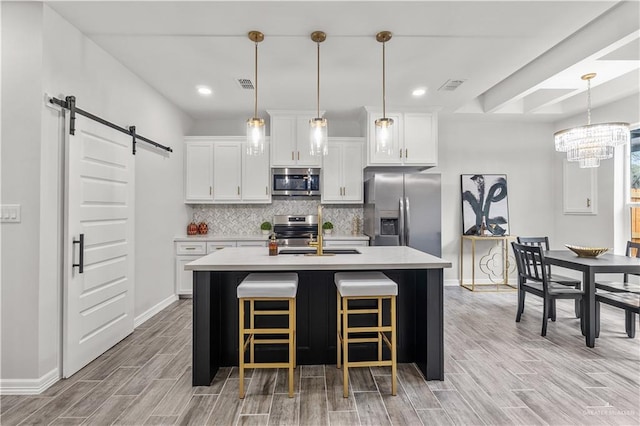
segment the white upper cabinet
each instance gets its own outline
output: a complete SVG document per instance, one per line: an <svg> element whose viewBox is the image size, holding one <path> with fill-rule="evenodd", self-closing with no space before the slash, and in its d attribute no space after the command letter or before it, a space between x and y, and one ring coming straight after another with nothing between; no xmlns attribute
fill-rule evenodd
<svg viewBox="0 0 640 426"><path fill-rule="evenodd" d="M580 168L578 162L570 162L563 158L563 210L564 214L573 214L594 215L598 213L597 208L597 168Z"/></svg>
<svg viewBox="0 0 640 426"><path fill-rule="evenodd" d="M392 128L394 140L391 154L376 152L375 135L375 120L383 116L381 111L366 108L363 117L363 127L366 133L367 147L366 166L420 166L429 167L437 165L437 149L438 145L437 130L437 112L387 112L386 117L394 119L394 124Z"/></svg>
<svg viewBox="0 0 640 426"><path fill-rule="evenodd" d="M309 121L316 116L316 112L304 111L300 112L288 111L268 111L270 118L271 164L272 167L320 167L321 158L310 155Z"/></svg>
<svg viewBox="0 0 640 426"><path fill-rule="evenodd" d="M321 202L334 204L359 203L363 203L363 154L364 144L362 138L329 138L329 154L323 158L321 190Z"/></svg>
<svg viewBox="0 0 640 426"><path fill-rule="evenodd" d="M184 171L185 195L185 202L213 202L213 145L207 141L191 141L185 144L185 152L184 156L185 160Z"/></svg>
<svg viewBox="0 0 640 426"><path fill-rule="evenodd" d="M241 199L241 157L242 147L239 142L215 142L214 145L214 173L213 198L214 202L239 202Z"/></svg>
<svg viewBox="0 0 640 426"><path fill-rule="evenodd" d="M271 203L270 180L269 148L267 145L265 154L258 156L250 156L246 154L244 137L187 137L185 144L185 203Z"/></svg>

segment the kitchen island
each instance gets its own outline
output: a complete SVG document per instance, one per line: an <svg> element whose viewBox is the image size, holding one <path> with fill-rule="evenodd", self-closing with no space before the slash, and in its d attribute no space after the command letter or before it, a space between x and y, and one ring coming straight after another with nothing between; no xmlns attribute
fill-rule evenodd
<svg viewBox="0 0 640 426"><path fill-rule="evenodd" d="M238 365L238 307L235 288L249 272L294 271L300 276L297 299L297 364L336 364L336 295L333 274L338 271L374 270L383 272L398 284L397 311L398 345L397 350L398 362L415 362L427 380L444 380L443 305L443 268L451 268L450 262L408 247L378 247L357 247L359 254L339 254L332 256L279 255L268 257L268 249L259 247L231 248L222 249L187 264L184 269L194 272L193 313L193 386L208 386L220 366ZM277 349L266 347L261 355L256 348L256 358L275 359L286 355ZM374 351L365 344L351 355L354 359L368 357Z"/></svg>

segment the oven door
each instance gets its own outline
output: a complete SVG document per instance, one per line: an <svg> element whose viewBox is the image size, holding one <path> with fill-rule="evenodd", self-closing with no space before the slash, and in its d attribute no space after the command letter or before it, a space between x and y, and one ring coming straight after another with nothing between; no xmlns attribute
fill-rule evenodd
<svg viewBox="0 0 640 426"><path fill-rule="evenodd" d="M275 168L272 171L272 195L295 196L315 196L320 195L320 170L311 168L307 169Z"/></svg>

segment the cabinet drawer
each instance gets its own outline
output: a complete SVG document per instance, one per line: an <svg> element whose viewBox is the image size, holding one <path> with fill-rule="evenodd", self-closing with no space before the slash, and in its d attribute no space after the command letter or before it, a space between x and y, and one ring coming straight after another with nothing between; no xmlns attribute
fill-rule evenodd
<svg viewBox="0 0 640 426"><path fill-rule="evenodd" d="M241 241L237 241L237 247L252 247L250 246L257 247L266 247L268 244L268 242L264 240L245 240Z"/></svg>
<svg viewBox="0 0 640 426"><path fill-rule="evenodd" d="M180 255L184 254L191 255L202 254L202 255L206 254L206 242L176 242L176 254Z"/></svg>
<svg viewBox="0 0 640 426"><path fill-rule="evenodd" d="M216 251L217 250L222 249L226 247L236 247L236 242L234 241L211 241L207 243L207 253L211 253Z"/></svg>

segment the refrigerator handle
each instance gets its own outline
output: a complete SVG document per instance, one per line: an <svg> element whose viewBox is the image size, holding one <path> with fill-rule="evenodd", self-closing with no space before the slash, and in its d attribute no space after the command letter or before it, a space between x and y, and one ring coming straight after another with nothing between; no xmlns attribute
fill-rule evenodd
<svg viewBox="0 0 640 426"><path fill-rule="evenodd" d="M410 245L410 205L409 198L405 196L405 215L404 219L405 223L404 222L405 234L405 245L408 246Z"/></svg>
<svg viewBox="0 0 640 426"><path fill-rule="evenodd" d="M405 243L405 221L404 212L405 214L404 205L404 200L401 196L399 199L399 231L398 229L399 237L399 245L404 247Z"/></svg>

